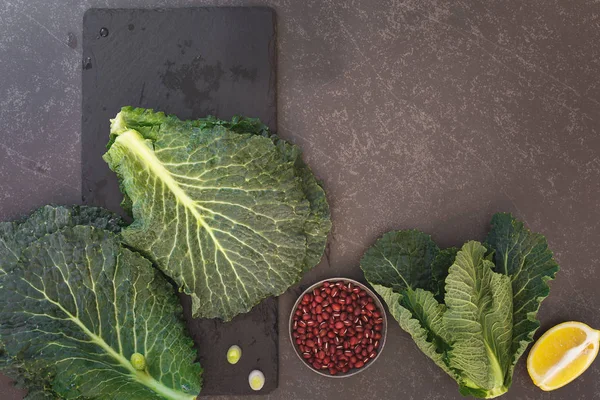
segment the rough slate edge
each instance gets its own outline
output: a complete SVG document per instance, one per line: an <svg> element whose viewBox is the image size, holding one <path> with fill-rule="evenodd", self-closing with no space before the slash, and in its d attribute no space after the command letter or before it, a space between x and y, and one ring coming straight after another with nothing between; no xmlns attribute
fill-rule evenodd
<svg viewBox="0 0 600 400"><path fill-rule="evenodd" d="M128 76L141 74L140 70L125 72L120 69L108 78L98 77L102 60L103 51L111 55L112 44L126 45L128 40L118 40L129 33L129 23L134 25L134 31L150 18L177 13L185 13L184 19L194 12L205 13L243 13L242 25L249 19L248 12L258 13L269 19L269 26L272 30L267 47L269 75L267 92L270 101L263 108L263 113L248 113L249 116L258 116L274 130L276 126L276 51L275 14L271 8L207 8L150 10L146 9L90 9L84 15L83 41L82 138L82 199L85 204L101 205L117 211L121 196L116 183L116 178L101 159L106 141L108 129L108 119L114 116L121 104L128 104L165 109L183 118L191 118L206 115L202 110L185 108L185 103L176 87L166 91L170 98L163 107L159 104L164 100L153 100L161 90L148 90L143 82L141 90L129 90L134 83L131 79L119 80L117 75ZM247 376L252 369L260 369L266 375L266 383L260 394L269 393L278 387L278 346L277 299L269 298L253 309L250 313L239 316L227 324L212 320L191 320L188 297L180 294L188 328L199 349L199 358L204 368L202 395L223 395L256 394L248 387ZM242 360L235 366L227 365L225 357L227 347L237 343L243 350ZM110 91L110 85L119 85L119 95L125 92L129 99L112 99L117 105L101 100L109 97L102 89ZM175 49L181 57L193 52L195 47L194 43ZM226 118L241 112L220 109L216 116ZM106 26L109 30L108 38L100 38L98 34L100 28ZM247 99L243 107L256 107L256 97ZM91 57L91 68L86 69L85 59ZM143 39L151 43L150 32ZM185 31L185 25L177 24L180 31ZM118 24L124 18L128 19L126 23ZM203 79L195 76L196 83ZM84 178L94 176L92 180ZM172 69L177 69L177 62ZM176 107L178 101L183 103Z"/></svg>

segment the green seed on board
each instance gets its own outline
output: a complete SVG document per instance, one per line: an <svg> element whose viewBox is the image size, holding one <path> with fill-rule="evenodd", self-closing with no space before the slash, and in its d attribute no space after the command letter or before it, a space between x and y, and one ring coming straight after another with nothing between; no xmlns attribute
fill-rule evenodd
<svg viewBox="0 0 600 400"><path fill-rule="evenodd" d="M258 391L262 389L265 383L265 377L263 373L259 370L253 370L249 375L249 384L250 386L253 390Z"/></svg>
<svg viewBox="0 0 600 400"><path fill-rule="evenodd" d="M240 359L242 355L242 351L240 347L236 345L233 345L228 349L227 354L227 359L230 364L236 364Z"/></svg>

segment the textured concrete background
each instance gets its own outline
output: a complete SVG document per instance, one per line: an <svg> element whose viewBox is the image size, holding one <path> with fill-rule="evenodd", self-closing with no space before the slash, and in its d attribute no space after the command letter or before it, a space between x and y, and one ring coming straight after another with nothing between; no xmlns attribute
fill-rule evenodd
<svg viewBox="0 0 600 400"><path fill-rule="evenodd" d="M279 82L279 134L303 147L308 162L325 183L333 210L334 228L326 261L304 279L304 283L339 274L359 278L358 258L377 236L390 229L416 227L431 233L441 245L457 245L468 239L483 239L493 212L510 211L526 221L531 228L546 235L562 270L540 312L544 329L564 320L581 320L600 329L600 271L599 222L600 212L600 1L434 1L222 1L91 1L5 0L0 3L0 193L0 219L14 218L48 202L72 203L80 200L80 108L81 28L83 12L90 7L127 7L213 5L271 5L278 13ZM376 366L346 381L320 378L301 365L291 349L284 323L281 328L280 388L268 399L460 399L455 383L420 353L406 333L391 323L387 345ZM507 399L600 399L600 363L596 363L577 382L552 393L543 393L531 384L521 359ZM285 322L294 297L292 290L280 298L281 321ZM6 382L0 386L1 399L19 399Z"/></svg>

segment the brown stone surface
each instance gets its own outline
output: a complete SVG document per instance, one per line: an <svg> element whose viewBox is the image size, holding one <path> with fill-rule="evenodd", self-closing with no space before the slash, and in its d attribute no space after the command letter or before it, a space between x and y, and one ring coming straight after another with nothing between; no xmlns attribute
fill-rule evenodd
<svg viewBox="0 0 600 400"><path fill-rule="evenodd" d="M87 1L2 0L0 8L0 219L14 218L48 202L72 203L80 200L80 148L81 22L84 11L91 7L111 7L229 5L271 5L278 15L278 128L280 135L302 146L309 164L325 183L332 207L334 226L328 253L322 264L304 278L304 284L338 274L361 279L358 261L365 248L387 229L415 227L430 232L441 245L457 245L468 239L483 239L493 212L511 211L547 237L562 269L540 314L543 329L566 320L580 320L600 329L599 259L600 211L600 3L592 1L368 1L331 0L243 1L125 0ZM336 380L319 377L304 367L290 349L285 322L294 300L294 289L280 298L280 388L264 399L461 399L454 382L420 353L407 334L390 322L387 345L376 365L351 379ZM600 364L594 364L579 380L560 390L547 394L532 386L521 359L507 399L600 399ZM2 380L0 398L10 400L21 398Z"/></svg>

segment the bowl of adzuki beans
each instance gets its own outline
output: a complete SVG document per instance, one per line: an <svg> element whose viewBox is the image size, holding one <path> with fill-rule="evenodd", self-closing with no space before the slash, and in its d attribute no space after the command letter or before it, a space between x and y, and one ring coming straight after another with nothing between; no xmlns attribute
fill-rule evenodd
<svg viewBox="0 0 600 400"><path fill-rule="evenodd" d="M298 356L311 370L323 376L339 378L352 376L369 367L377 358L384 347L387 328L387 319L382 304L376 295L364 285L354 280L343 278L333 278L318 282L307 289L296 301L290 317L290 338Z"/></svg>

